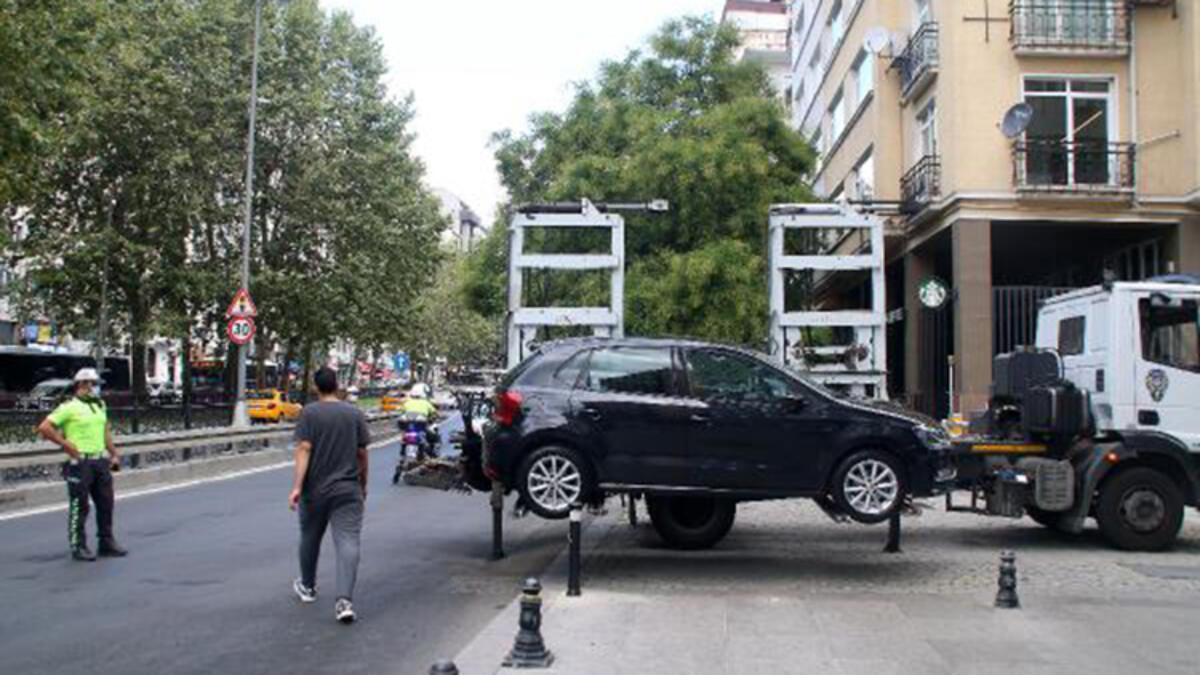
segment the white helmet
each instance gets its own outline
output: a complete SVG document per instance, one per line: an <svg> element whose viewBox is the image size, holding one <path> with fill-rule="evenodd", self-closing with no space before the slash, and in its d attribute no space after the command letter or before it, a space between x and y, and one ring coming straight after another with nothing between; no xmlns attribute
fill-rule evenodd
<svg viewBox="0 0 1200 675"><path fill-rule="evenodd" d="M417 383L410 389L409 396L416 399L424 399L429 396L428 385L421 383Z"/></svg>
<svg viewBox="0 0 1200 675"><path fill-rule="evenodd" d="M88 382L98 383L100 378L96 369L88 367L78 370L73 379L75 383Z"/></svg>

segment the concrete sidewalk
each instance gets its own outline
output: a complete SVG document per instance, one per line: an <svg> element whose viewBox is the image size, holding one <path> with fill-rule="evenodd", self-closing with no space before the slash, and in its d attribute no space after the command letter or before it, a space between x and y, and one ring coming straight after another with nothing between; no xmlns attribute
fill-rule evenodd
<svg viewBox="0 0 1200 675"><path fill-rule="evenodd" d="M1062 537L1031 523L933 511L906 521L903 554L882 554L886 528L831 523L806 501L742 505L732 534L713 551L679 552L663 548L646 522L633 529L614 512L593 521L586 530L583 596L565 597L565 562L560 557L545 578L543 634L556 659L550 673L592 674L901 673L1194 673L1200 670L1200 641L1194 638L1200 615L1200 518L1190 513L1178 548L1162 554L1132 554L1111 550L1093 533L1076 538ZM455 659L463 675L497 672L518 628L515 601ZM994 609L998 554L1003 547L1017 550L1022 610Z"/></svg>

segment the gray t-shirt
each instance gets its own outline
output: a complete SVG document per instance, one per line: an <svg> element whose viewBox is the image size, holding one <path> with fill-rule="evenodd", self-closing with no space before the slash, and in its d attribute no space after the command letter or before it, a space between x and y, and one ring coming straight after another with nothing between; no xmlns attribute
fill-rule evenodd
<svg viewBox="0 0 1200 675"><path fill-rule="evenodd" d="M340 401L317 401L304 407L294 434L296 442L307 441L311 443L312 449L309 465L302 491L304 495L322 497L340 493L344 490L354 489L358 484L359 470L357 448L369 446L370 436L365 416L356 406Z"/></svg>

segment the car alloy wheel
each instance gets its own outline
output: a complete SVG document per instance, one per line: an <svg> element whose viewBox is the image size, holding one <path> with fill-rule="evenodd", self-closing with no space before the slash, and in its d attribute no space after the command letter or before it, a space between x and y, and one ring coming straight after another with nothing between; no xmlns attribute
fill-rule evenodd
<svg viewBox="0 0 1200 675"><path fill-rule="evenodd" d="M846 500L853 509L859 513L874 516L890 512L899 498L900 488L900 481L892 467L881 461L869 457L852 465L846 472L843 482L843 490Z"/></svg>
<svg viewBox="0 0 1200 675"><path fill-rule="evenodd" d="M556 454L548 454L537 459L528 471L527 486L529 497L544 510L552 512L564 512L570 509L571 505L580 502L583 486L583 477L577 465L567 458Z"/></svg>

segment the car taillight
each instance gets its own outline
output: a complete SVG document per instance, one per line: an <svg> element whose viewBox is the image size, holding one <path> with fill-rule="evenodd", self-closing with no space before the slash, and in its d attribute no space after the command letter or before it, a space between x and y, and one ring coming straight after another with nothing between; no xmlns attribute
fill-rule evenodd
<svg viewBox="0 0 1200 675"><path fill-rule="evenodd" d="M266 406L268 410L273 410L277 407L275 403L270 403Z"/></svg>
<svg viewBox="0 0 1200 675"><path fill-rule="evenodd" d="M518 392L512 391L505 391L497 394L495 404L493 415L493 420L503 426L510 426L514 424L516 417L519 413L522 400L521 396Z"/></svg>

